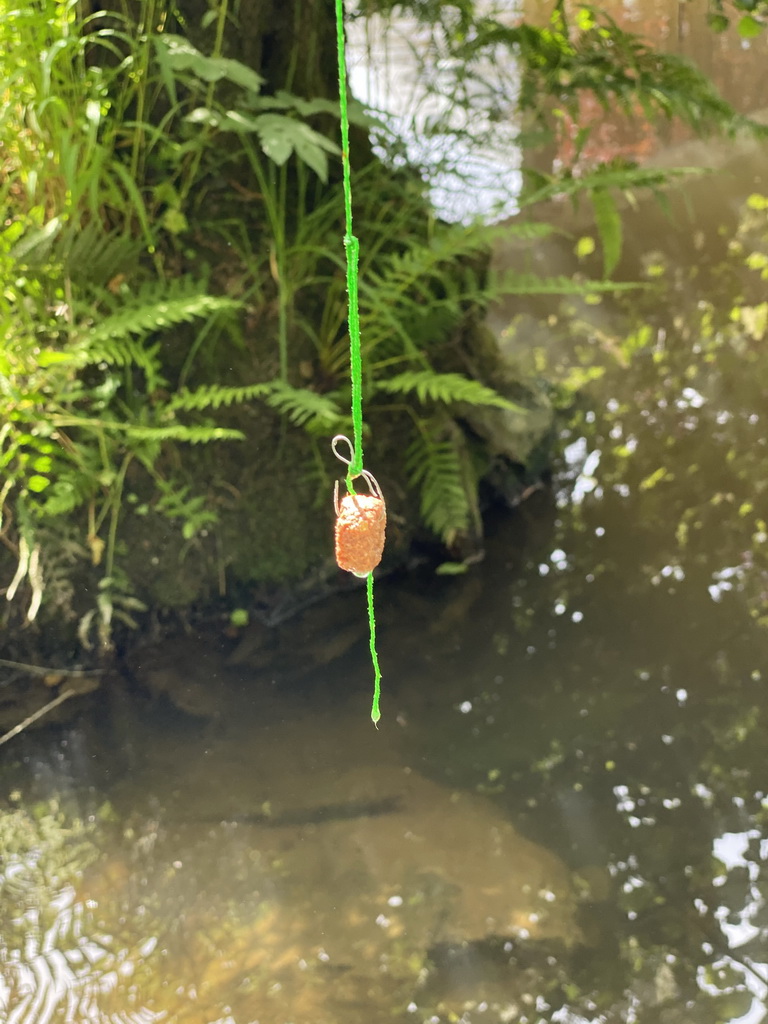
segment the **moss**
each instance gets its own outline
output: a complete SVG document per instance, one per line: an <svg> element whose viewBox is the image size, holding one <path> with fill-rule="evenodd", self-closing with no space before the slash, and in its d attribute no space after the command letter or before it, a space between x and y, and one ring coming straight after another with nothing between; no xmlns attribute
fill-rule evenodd
<svg viewBox="0 0 768 1024"><path fill-rule="evenodd" d="M220 533L223 556L230 574L240 582L278 582L297 580L330 555L332 532L332 507L329 493L326 502L322 500L323 480L311 470L307 438L288 430L282 442L271 450L257 452L254 458L242 460L240 468L229 476L240 496L235 508L221 512Z"/></svg>

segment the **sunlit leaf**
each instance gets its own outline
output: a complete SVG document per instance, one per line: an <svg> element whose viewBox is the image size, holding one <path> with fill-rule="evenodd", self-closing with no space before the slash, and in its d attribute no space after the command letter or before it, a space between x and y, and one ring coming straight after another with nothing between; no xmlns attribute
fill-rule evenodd
<svg viewBox="0 0 768 1024"><path fill-rule="evenodd" d="M607 189L595 189L590 193L595 216L595 220L603 248L604 274L607 278L613 272L619 260L622 248L622 224L620 215L613 197Z"/></svg>
<svg viewBox="0 0 768 1024"><path fill-rule="evenodd" d="M596 247L595 240L590 236L582 236L577 242L575 248L575 253L578 259L583 259L594 253Z"/></svg>
<svg viewBox="0 0 768 1024"><path fill-rule="evenodd" d="M70 353L47 349L40 352L36 357L38 365L42 368L46 368L53 365L73 361L73 355Z"/></svg>
<svg viewBox="0 0 768 1024"><path fill-rule="evenodd" d="M761 34L763 27L760 22L750 15L745 15L738 21L738 31L742 38L747 39L753 38Z"/></svg>
<svg viewBox="0 0 768 1024"><path fill-rule="evenodd" d="M59 217L53 217L42 227L25 233L22 237L11 249L11 257L18 260L26 258L33 254L39 258L49 250L51 244L63 226L63 220Z"/></svg>
<svg viewBox="0 0 768 1024"><path fill-rule="evenodd" d="M252 69L238 61L228 58L205 56L184 37L171 34L165 34L157 39L157 47L164 47L167 65L175 72L186 71L206 82L215 82L225 78L248 90L258 93L265 80Z"/></svg>

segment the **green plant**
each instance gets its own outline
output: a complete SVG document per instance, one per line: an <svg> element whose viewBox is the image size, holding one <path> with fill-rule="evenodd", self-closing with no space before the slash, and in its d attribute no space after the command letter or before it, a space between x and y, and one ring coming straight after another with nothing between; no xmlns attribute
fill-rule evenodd
<svg viewBox="0 0 768 1024"><path fill-rule="evenodd" d="M7 596L12 599L26 577L34 594L26 616L33 620L39 608L44 584L40 569L39 529L48 520L84 512L87 519L86 539L93 565L103 566L104 580L98 603L103 624L111 618L110 593L127 593L115 566L116 542L127 474L134 463L141 465L159 490L158 509L171 517L182 515L196 530L204 520L198 501L172 485L159 465L162 447L169 442L205 443L242 437L240 432L201 418L199 413L254 396L261 386L230 388L212 386L174 398L167 393L157 335L181 324L231 315L238 303L209 295L204 282L182 277L171 283L147 282L132 294L124 284L118 297L103 287L70 294L69 305L59 284L60 267L48 264L32 278L6 247L2 267L5 279L13 281L0 298L0 321L6 341L0 357L0 409L4 423L0 436L0 464L4 479L0 495L2 511L13 519L18 539L18 567ZM194 419L185 421L185 412L194 410Z"/></svg>
<svg viewBox="0 0 768 1024"><path fill-rule="evenodd" d="M239 8L225 0L210 5L200 25L186 25L177 8L161 0L85 15L76 0L43 0L0 17L0 143L3 162L0 325L8 340L1 357L0 506L17 561L9 594L29 594L28 617L34 617L53 579L64 579L69 562L89 558L102 577L95 603L81 618L81 637L107 639L115 617L130 623L138 607L119 557L121 515L127 498L178 523L188 542L212 525L215 514L198 482L180 472L176 446L237 438L244 420L224 411L228 405L258 400L307 433L314 458L320 438L347 429L348 352L340 193L332 172L339 146L317 128L339 111L328 99L271 90L258 70L227 56L227 32ZM404 424L405 469L428 526L450 544L477 524L477 462L461 420L469 409L524 423L519 391L479 368L466 349L468 326L499 295L573 295L589 299L616 284L519 272L488 275L487 253L497 234L529 243L543 239L553 228L523 220L497 228L438 224L426 199L434 167L403 171L391 125L373 126L386 155L355 176L355 220L361 240L360 295L367 414L371 422ZM526 66L518 107L536 118L535 133L551 135L551 105L574 113L584 91L632 113L682 117L698 129L738 127L733 112L689 65L655 52L596 10L581 5L568 20L562 3L544 28L505 25L465 0L451 6L430 1L414 6L433 25L423 76L428 91L450 94L452 106L427 126L430 139L463 137L481 145L508 123L525 143L510 112L510 81L497 74L505 48ZM623 242L617 198L640 188L662 189L670 175L613 164L582 175L529 176L523 201L529 205L555 197L586 198L594 205L606 277L619 261ZM216 383L227 341L255 372L228 377L259 382L235 388ZM44 550L52 536L68 556ZM356 110L357 123L370 127L372 121ZM211 263L215 271L186 271Z"/></svg>
<svg viewBox="0 0 768 1024"><path fill-rule="evenodd" d="M476 472L468 460L441 458L438 465L439 444L424 441L438 437L459 438L454 420L467 406L493 408L524 421L527 410L451 365L450 351L467 323L495 298L506 294L588 296L633 286L520 272L486 274L485 263L490 246L499 237L536 241L553 233L550 225L527 221L498 227L441 225L430 219L422 190L408 178L385 182L380 168L373 164L355 177L356 218L361 238L360 269L360 312L368 419L406 416L406 447L420 453L425 466L418 466L415 456L405 460L408 478L418 493L426 524L444 540L452 543L476 517ZM343 254L339 244L341 197L338 187L328 191L319 203L300 187L280 265L283 308L296 351L304 353L307 340L311 347L304 360L311 383L303 388L277 381L263 387L262 398L316 438L350 429L344 412L349 389L349 340L347 332ZM660 177L615 170L605 187L659 184ZM277 180L267 184L270 204L276 212L284 208ZM306 187L306 173L299 166L296 181ZM324 298L318 310L318 291Z"/></svg>
<svg viewBox="0 0 768 1024"><path fill-rule="evenodd" d="M508 271L497 275L483 271L487 250L498 235L534 241L551 233L550 225L522 222L501 227L433 225L427 240L414 226L410 235L399 234L397 245L388 244L388 251L377 236L369 251L362 247L360 295L360 316L364 364L367 368L368 418L405 414L412 424L407 433L406 473L419 498L424 523L449 545L469 530L478 528L477 489L478 473L466 437L456 422L468 407L496 410L500 416L513 416L522 427L529 412L516 401L470 376L459 340L466 325L500 295L563 295L586 296L634 287L607 281L541 276L532 273ZM324 368L339 366L334 383L346 385L346 367L343 357L348 345L344 323L338 331L322 340L326 347L319 357ZM328 304L344 302L343 291L329 287L326 292ZM340 315L325 314L323 320L336 324Z"/></svg>
<svg viewBox="0 0 768 1024"><path fill-rule="evenodd" d="M288 383L290 314L298 279L303 281L287 263L301 250L301 239L291 242L292 225L298 236L306 222L309 193L307 167L324 184L328 178L328 156L340 154L336 143L311 127L307 120L321 113L338 117L338 104L324 99L302 99L283 90L273 95L261 95L262 77L236 60L204 55L185 38L167 34L156 38L156 50L160 73L172 104L177 103L177 81L184 84L191 104L199 103L185 115L187 123L202 129L194 143L194 158L178 186L179 202L184 203L205 154L209 160L213 141L233 138L236 145L228 147L228 162L235 174L244 162L255 182L269 234L269 268L277 290L279 375L283 385ZM219 102L213 90L214 82L227 78L234 92L225 103ZM296 175L289 175L289 158L296 156ZM368 123L358 109L355 116L358 122ZM221 44L217 33L216 51ZM243 240L246 251L251 242Z"/></svg>
<svg viewBox="0 0 768 1024"><path fill-rule="evenodd" d="M337 149L302 120L317 109L287 94L261 99L258 73L222 55L222 29L227 17L227 0L216 6L213 54L207 57L182 37L166 33L168 6L159 0L139 5L135 18L107 10L84 16L76 0L46 0L40 5L10 10L0 23L0 150L3 159L0 324L5 344L0 356L0 527L18 562L6 595L10 601L28 590L27 619L35 619L51 578L58 581L53 601L72 601L71 566L86 555L102 575L93 607L83 613L79 633L86 644L93 625L105 644L115 617L130 625L141 606L116 558L126 485L140 467L149 479L146 505L179 523L187 540L211 524L215 514L188 480L177 478L170 455L173 445L242 438L241 431L216 425L205 413L258 397L311 431L340 420L333 400L292 388L286 381L240 387L185 386L200 350L238 333L232 317L240 301L211 294L207 281L187 276L164 278L180 236L188 229L184 204L210 169L212 148L226 132L257 133L259 147L242 146L265 184L293 152L323 178L327 172L326 153ZM194 324L194 335L180 373L169 369L162 332ZM285 246L286 173L279 207L267 196L264 205L279 261ZM61 544L63 533L52 525L80 521L64 560L46 546ZM284 278L278 273L281 311L279 342L283 372L287 361ZM250 110L250 123L217 99L221 87ZM143 250L152 253L157 280L140 265Z"/></svg>
<svg viewBox="0 0 768 1024"><path fill-rule="evenodd" d="M145 245L152 249L155 243L147 202L136 173L143 142L142 123L126 124L125 111L136 108L140 116L147 104L147 34L130 32L127 23L116 15L99 12L81 20L78 0L43 0L42 4L4 9L0 27L0 142L2 146L5 187L2 198L12 203L14 214L42 211L38 228L48 240L63 233L71 244L84 221L97 218L139 225ZM150 20L155 3L147 3L144 12ZM131 158L126 162L122 155L127 142Z"/></svg>

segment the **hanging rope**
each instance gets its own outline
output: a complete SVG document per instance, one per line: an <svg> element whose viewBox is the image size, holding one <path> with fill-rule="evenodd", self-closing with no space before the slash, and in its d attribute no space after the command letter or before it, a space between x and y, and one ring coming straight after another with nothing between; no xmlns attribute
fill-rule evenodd
<svg viewBox="0 0 768 1024"><path fill-rule="evenodd" d="M350 343L351 408L353 431L352 443L340 434L332 440L332 450L341 461L347 464L346 485L348 494L339 500L337 482L335 495L336 521L336 558L340 567L366 579L371 658L374 670L374 690L371 712L372 723L377 724L380 718L380 672L376 647L376 630L373 595L373 569L381 559L386 521L386 509L381 491L374 477L363 468L362 363L358 295L359 242L352 232L352 197L349 152L349 134L343 0L336 0L336 16L345 228L344 240L348 299L348 324ZM353 481L360 477L367 483L370 495L357 495ZM350 451L348 460L336 448L341 440L347 441Z"/></svg>
<svg viewBox="0 0 768 1024"><path fill-rule="evenodd" d="M362 420L362 364L358 296L358 275L359 241L353 234L352 217L352 197L349 152L349 131L344 26L344 13L343 0L336 0L336 11L342 157L345 227L344 243L346 255L346 265L348 300L348 323L350 343L351 395L351 408L353 427L353 455L347 477L347 487L353 493L352 478L363 470Z"/></svg>

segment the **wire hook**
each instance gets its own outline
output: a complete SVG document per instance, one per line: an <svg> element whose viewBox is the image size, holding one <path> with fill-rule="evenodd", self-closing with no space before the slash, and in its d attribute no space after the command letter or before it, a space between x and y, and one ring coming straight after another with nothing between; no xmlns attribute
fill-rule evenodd
<svg viewBox="0 0 768 1024"><path fill-rule="evenodd" d="M349 438L340 434L334 436L331 442L331 447L334 454L341 462L350 467L354 460L354 447ZM380 486L373 474L362 468L359 472L349 476L349 481L362 477L365 481L371 494L375 497L384 500ZM337 478L334 488L334 507L337 517L340 511L339 500L339 482ZM349 448L349 458L347 458L339 451L337 446L339 442L344 442ZM349 492L353 496L355 492L348 487Z"/></svg>
<svg viewBox="0 0 768 1024"><path fill-rule="evenodd" d="M341 462L348 466L351 466L354 459L354 448L352 443L349 438L341 434L339 434L334 436L331 442L331 447L334 454ZM345 442L349 449L349 458L345 458L339 451L337 447L339 442Z"/></svg>

